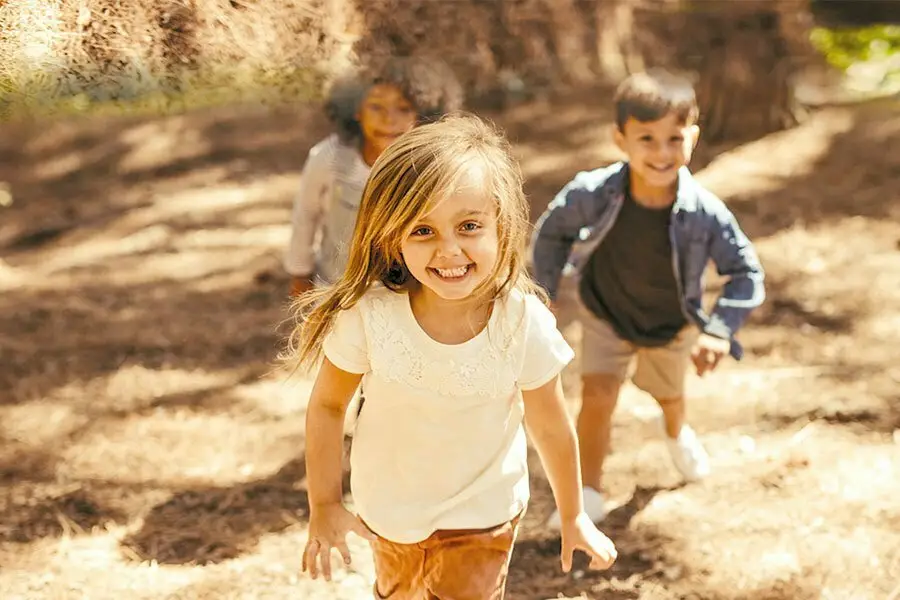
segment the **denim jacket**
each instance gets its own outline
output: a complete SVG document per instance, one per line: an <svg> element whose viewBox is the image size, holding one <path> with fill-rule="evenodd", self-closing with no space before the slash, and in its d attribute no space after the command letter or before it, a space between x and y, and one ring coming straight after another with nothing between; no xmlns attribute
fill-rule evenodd
<svg viewBox="0 0 900 600"><path fill-rule="evenodd" d="M672 210L669 232L673 253L672 262L685 316L705 333L731 341L730 355L739 360L744 352L734 336L751 312L765 300L764 273L753 245L741 229L734 216L722 201L695 181L686 166L679 171L677 195ZM538 222L533 244L533 266L535 278L555 299L561 275L578 274L612 227L624 202L629 173L627 163L617 163L604 168L580 173L558 193ZM730 278L710 315L703 308L704 269L711 258L719 274Z"/></svg>

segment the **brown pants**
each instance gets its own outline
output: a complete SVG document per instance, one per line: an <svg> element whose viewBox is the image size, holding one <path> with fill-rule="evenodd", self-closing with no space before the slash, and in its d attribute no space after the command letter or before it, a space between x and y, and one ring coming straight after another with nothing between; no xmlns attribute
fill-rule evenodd
<svg viewBox="0 0 900 600"><path fill-rule="evenodd" d="M423 541L413 544L398 544L379 537L372 543L376 574L375 597L379 599L402 600L503 600L509 564L520 518L496 527L480 530L439 530Z"/></svg>

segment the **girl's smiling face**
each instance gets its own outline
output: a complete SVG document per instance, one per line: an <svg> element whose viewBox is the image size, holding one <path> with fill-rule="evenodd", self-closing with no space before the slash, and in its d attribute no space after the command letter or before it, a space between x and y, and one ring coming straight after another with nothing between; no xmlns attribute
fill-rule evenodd
<svg viewBox="0 0 900 600"><path fill-rule="evenodd" d="M389 84L377 84L370 89L361 103L356 117L363 135L363 154L367 163L372 164L383 151L401 135L416 125L417 113L414 106L403 94L399 87Z"/></svg>
<svg viewBox="0 0 900 600"><path fill-rule="evenodd" d="M434 295L443 300L463 300L469 298L483 282L492 275L498 256L497 207L487 188L483 169L470 163L461 176L453 192L434 203L429 212L416 222L401 244L401 252L408 271L422 286L421 292Z"/></svg>

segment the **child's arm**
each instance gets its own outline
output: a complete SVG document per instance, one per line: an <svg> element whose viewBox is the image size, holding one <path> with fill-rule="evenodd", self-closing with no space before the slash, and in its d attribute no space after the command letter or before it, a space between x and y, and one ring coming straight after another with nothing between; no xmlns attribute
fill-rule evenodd
<svg viewBox="0 0 900 600"><path fill-rule="evenodd" d="M538 220L532 242L532 257L534 276L537 281L548 293L551 299L555 300L560 278L570 253L572 246L578 237L582 228L591 224L590 210L595 201L594 190L597 186L594 173L581 173L558 193Z"/></svg>
<svg viewBox="0 0 900 600"><path fill-rule="evenodd" d="M544 466L562 519L562 542L561 559L563 571L568 572L571 568L574 549L581 549L591 556L591 568L607 569L616 560L616 551L612 542L597 529L583 510L582 487L576 434L566 411L560 378L558 374L549 382L535 389L523 392L526 427Z"/></svg>
<svg viewBox="0 0 900 600"><path fill-rule="evenodd" d="M308 541L303 554L302 571L308 571L313 578L317 577L320 571L327 582L331 580L331 566L330 561L332 548L338 550L347 565L351 562L350 554L345 539L348 532L353 532L367 539L371 539L372 535L361 522L343 506L342 473L343 425L346 409L361 380L361 376L341 370L325 358L314 385L307 410L306 425L306 459L310 520Z"/></svg>
<svg viewBox="0 0 900 600"><path fill-rule="evenodd" d="M712 312L710 320L704 329L706 333L729 341L741 327L753 309L761 305L765 298L764 272L754 247L737 222L734 215L721 203L713 215L713 229L709 248L710 256L716 266L718 274L729 278Z"/></svg>
<svg viewBox="0 0 900 600"><path fill-rule="evenodd" d="M325 205L332 186L332 177L330 161L329 139L312 149L302 171L300 185L293 204L290 241L284 259L284 267L292 277L291 294L296 295L312 288L316 267L315 239L320 228Z"/></svg>

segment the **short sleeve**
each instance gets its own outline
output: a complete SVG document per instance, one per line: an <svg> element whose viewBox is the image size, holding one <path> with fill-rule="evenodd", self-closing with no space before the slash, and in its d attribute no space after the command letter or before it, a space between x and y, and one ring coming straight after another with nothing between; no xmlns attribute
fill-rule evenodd
<svg viewBox="0 0 900 600"><path fill-rule="evenodd" d="M361 310L361 305L358 303L352 307L339 312L331 330L326 336L323 345L323 352L330 362L340 369L350 373L363 374L370 370L368 348Z"/></svg>
<svg viewBox="0 0 900 600"><path fill-rule="evenodd" d="M556 319L550 310L535 296L526 296L525 301L524 356L519 378L519 387L526 391L536 389L544 385L560 373L574 358L574 352L565 340L557 327Z"/></svg>

